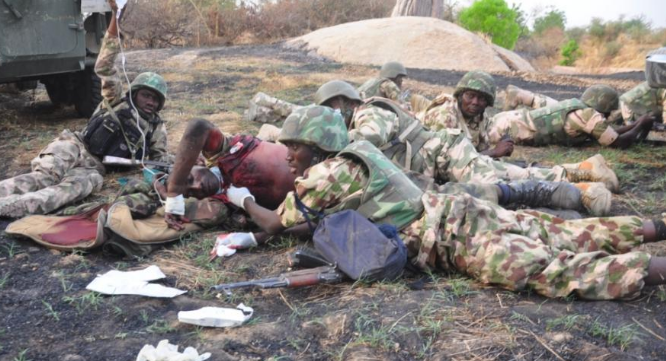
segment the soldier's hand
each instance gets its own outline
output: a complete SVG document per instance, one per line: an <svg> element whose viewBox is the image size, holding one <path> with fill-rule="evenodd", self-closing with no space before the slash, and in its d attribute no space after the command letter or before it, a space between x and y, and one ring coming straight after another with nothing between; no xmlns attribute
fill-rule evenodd
<svg viewBox="0 0 666 361"><path fill-rule="evenodd" d="M111 8L112 12L116 13L118 11L118 7L115 0L107 0L108 3Z"/></svg>
<svg viewBox="0 0 666 361"><path fill-rule="evenodd" d="M504 139L497 143L497 144L494 151L494 157L501 158L499 157L509 156L511 155L514 149L514 142L513 140L509 138L510 139Z"/></svg>
<svg viewBox="0 0 666 361"><path fill-rule="evenodd" d="M165 213L164 219L168 226L170 228L175 230L180 231L184 230L185 228L183 224L186 223L190 223L190 220L184 216L176 215L169 213Z"/></svg>

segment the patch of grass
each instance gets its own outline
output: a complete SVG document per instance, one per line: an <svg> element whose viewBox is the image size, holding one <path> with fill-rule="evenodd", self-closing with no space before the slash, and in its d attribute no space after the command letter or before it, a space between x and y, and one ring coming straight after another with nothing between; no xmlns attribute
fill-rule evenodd
<svg viewBox="0 0 666 361"><path fill-rule="evenodd" d="M527 316L517 312L513 311L510 317L510 320L516 320L528 323L532 323L531 319Z"/></svg>
<svg viewBox="0 0 666 361"><path fill-rule="evenodd" d="M361 345L387 350L393 347L394 343L391 336L391 332L390 328L374 320L367 315L362 313L360 313L355 321L355 324L354 328L356 336L352 344Z"/></svg>
<svg viewBox="0 0 666 361"><path fill-rule="evenodd" d="M29 349L25 349L21 351L20 351L18 355L15 357L13 361L30 361L30 359L28 359L26 355Z"/></svg>
<svg viewBox="0 0 666 361"><path fill-rule="evenodd" d="M60 272L57 275L57 277L60 283L62 289L64 293L68 293L72 288L73 286L73 284L69 283L67 283L67 277L64 273Z"/></svg>
<svg viewBox="0 0 666 361"><path fill-rule="evenodd" d="M666 289L664 289L664 286L660 286L657 288L659 288L656 294L657 298L662 302L665 302L666 300Z"/></svg>
<svg viewBox="0 0 666 361"><path fill-rule="evenodd" d="M10 241L3 245L2 246L2 247L9 258L13 258L17 254L21 253L18 246L16 242L12 241Z"/></svg>
<svg viewBox="0 0 666 361"><path fill-rule="evenodd" d="M311 314L312 312L313 311L305 306L301 306L293 305L292 312L289 317L290 322L294 323L298 320Z"/></svg>
<svg viewBox="0 0 666 361"><path fill-rule="evenodd" d="M609 345L613 346L617 346L623 351L635 341L638 340L638 332L635 325L630 324L616 328L615 327L606 325L599 321L599 319L595 319L586 332L594 337L599 337L604 338Z"/></svg>
<svg viewBox="0 0 666 361"><path fill-rule="evenodd" d="M90 308L97 310L100 304L102 304L104 299L101 294L93 291L94 292L89 292L81 296L76 297L66 296L63 297L62 300L70 305L74 305L77 310L79 314Z"/></svg>
<svg viewBox="0 0 666 361"><path fill-rule="evenodd" d="M167 320L162 319L158 319L149 326L146 329L147 332L157 334L164 334L173 332L177 329L171 325Z"/></svg>
<svg viewBox="0 0 666 361"><path fill-rule="evenodd" d="M269 248L277 250L287 249L295 247L298 243L298 241L295 237L289 236L285 236L287 237L278 237L267 244L269 245Z"/></svg>
<svg viewBox="0 0 666 361"><path fill-rule="evenodd" d="M76 250L72 253L77 255L79 260L79 264L75 267L75 271L88 270L91 266L91 265L87 258L85 256L84 252L77 250Z"/></svg>
<svg viewBox="0 0 666 361"><path fill-rule="evenodd" d="M145 309L141 309L139 313L140 319L141 319L143 323L148 324L150 320L150 318L147 311Z"/></svg>
<svg viewBox="0 0 666 361"><path fill-rule="evenodd" d="M11 274L12 273L8 272L4 274L0 277L0 290L2 290L5 286L9 279Z"/></svg>
<svg viewBox="0 0 666 361"><path fill-rule="evenodd" d="M187 333L186 335L188 339L193 339L199 342L203 341L203 335L204 327L200 326L195 326L193 330Z"/></svg>
<svg viewBox="0 0 666 361"><path fill-rule="evenodd" d="M53 306L48 302L43 300L41 300L41 301L45 307L50 316L55 319L56 322L60 320L58 312L54 310Z"/></svg>
<svg viewBox="0 0 666 361"><path fill-rule="evenodd" d="M124 340L128 335L127 333L120 332L114 335L115 340L116 339Z"/></svg>
<svg viewBox="0 0 666 361"><path fill-rule="evenodd" d="M548 331L552 330L561 326L565 330L570 330L574 328L582 319L580 315L568 315L552 319L546 320L546 330Z"/></svg>

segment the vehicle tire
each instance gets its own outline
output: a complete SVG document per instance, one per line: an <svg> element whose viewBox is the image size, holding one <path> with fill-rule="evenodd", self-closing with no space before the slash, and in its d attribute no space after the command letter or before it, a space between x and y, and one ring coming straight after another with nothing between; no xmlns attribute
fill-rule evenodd
<svg viewBox="0 0 666 361"><path fill-rule="evenodd" d="M76 98L73 102L78 113L81 117L89 118L102 100L101 87L101 80L94 71L93 67L88 67L78 75L80 76L76 91Z"/></svg>
<svg viewBox="0 0 666 361"><path fill-rule="evenodd" d="M45 86L48 96L51 101L54 105L66 105L71 104L66 87L63 83L64 80L59 80L59 78L53 78L51 79L42 81Z"/></svg>

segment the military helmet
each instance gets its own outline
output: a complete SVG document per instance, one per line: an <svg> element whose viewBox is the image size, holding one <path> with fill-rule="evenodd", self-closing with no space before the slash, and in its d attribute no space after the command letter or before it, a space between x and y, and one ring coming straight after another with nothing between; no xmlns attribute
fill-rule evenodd
<svg viewBox="0 0 666 361"><path fill-rule="evenodd" d="M619 108L619 97L617 91L611 87L606 85L593 85L585 90L585 91L581 97L581 101L587 105L593 108L598 112L607 114Z"/></svg>
<svg viewBox="0 0 666 361"><path fill-rule="evenodd" d="M339 152L349 144L349 140L346 126L340 113L326 106L311 105L297 109L290 114L284 122L282 129L278 138L279 142L295 142L314 146L328 153Z"/></svg>
<svg viewBox="0 0 666 361"><path fill-rule="evenodd" d="M146 88L155 91L158 95L160 101L157 111L161 110L164 104L167 94L167 85L165 81L159 74L152 72L145 72L140 74L134 79L130 85L131 91L134 92L138 91L139 89Z"/></svg>
<svg viewBox="0 0 666 361"><path fill-rule="evenodd" d="M388 78L390 79L398 77L400 75L407 76L407 72L405 67L401 63L397 62L386 62L382 67L380 71L380 77L384 78Z"/></svg>
<svg viewBox="0 0 666 361"><path fill-rule="evenodd" d="M321 105L327 101L338 96L343 96L351 100L355 100L359 102L363 101L360 96L357 90L352 86L348 83L340 80L334 80L328 82L324 84L319 88L315 94L315 102L317 105Z"/></svg>
<svg viewBox="0 0 666 361"><path fill-rule="evenodd" d="M453 95L457 98L462 93L467 90L472 90L477 91L485 95L488 102L488 106L493 106L496 92L496 85L493 77L489 74L479 70L471 71L464 75L457 85Z"/></svg>

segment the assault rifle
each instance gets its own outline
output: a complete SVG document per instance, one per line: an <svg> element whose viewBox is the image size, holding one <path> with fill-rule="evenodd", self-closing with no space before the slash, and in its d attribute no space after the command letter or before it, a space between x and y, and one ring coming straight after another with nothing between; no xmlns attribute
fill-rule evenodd
<svg viewBox="0 0 666 361"><path fill-rule="evenodd" d="M113 156L104 156L102 163L108 166L120 166L124 167L133 166L141 166L141 161L124 158ZM173 165L169 163L157 161L148 160L144 160L143 165L150 166L158 170L168 173L172 170Z"/></svg>
<svg viewBox="0 0 666 361"><path fill-rule="evenodd" d="M217 291L223 291L227 294L231 294L232 289L249 287L266 288L284 288L282 287L292 288L322 284L331 284L340 283L344 278L343 274L336 270L335 266L322 266L318 267L283 273L276 277L233 283L222 284L211 287Z"/></svg>

